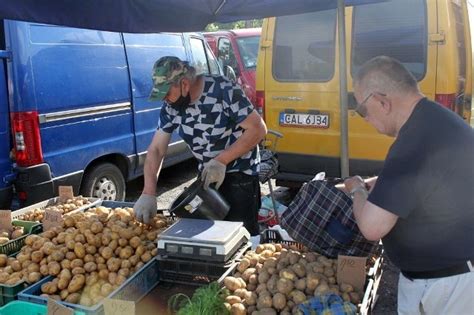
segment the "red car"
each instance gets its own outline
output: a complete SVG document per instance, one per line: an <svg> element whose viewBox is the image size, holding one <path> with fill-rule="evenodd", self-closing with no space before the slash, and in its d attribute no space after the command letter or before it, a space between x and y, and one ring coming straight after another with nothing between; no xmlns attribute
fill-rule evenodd
<svg viewBox="0 0 474 315"><path fill-rule="evenodd" d="M226 31L208 32L203 34L212 50L223 68L226 75L232 79L233 74L229 72L227 65L235 72L236 82L240 84L251 102L255 105L256 94L255 87L255 75L261 28L250 28L248 29L241 29Z"/></svg>

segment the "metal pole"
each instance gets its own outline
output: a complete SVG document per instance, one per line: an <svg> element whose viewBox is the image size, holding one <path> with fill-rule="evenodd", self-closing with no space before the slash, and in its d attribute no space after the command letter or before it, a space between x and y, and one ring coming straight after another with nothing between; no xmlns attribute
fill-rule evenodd
<svg viewBox="0 0 474 315"><path fill-rule="evenodd" d="M346 50L345 20L345 5L344 0L338 0L337 4L338 4L337 10L338 14L338 31L339 53L339 65L340 87L340 134L341 132L340 141L341 153L340 157L341 169L341 177L344 178L349 176L348 138L348 102L347 83Z"/></svg>

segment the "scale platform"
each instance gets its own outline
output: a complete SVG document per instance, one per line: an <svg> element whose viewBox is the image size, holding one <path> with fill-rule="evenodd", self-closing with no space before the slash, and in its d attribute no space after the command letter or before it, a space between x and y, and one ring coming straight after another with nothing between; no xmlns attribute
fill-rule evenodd
<svg viewBox="0 0 474 315"><path fill-rule="evenodd" d="M250 234L243 226L242 222L219 221L182 218L158 236L158 254L164 256L211 262L227 262L236 252L241 247L248 242L250 238Z"/></svg>

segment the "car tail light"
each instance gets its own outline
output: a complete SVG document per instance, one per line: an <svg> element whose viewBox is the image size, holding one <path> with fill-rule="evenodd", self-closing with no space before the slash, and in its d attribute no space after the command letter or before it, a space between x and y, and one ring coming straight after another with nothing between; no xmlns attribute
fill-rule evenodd
<svg viewBox="0 0 474 315"><path fill-rule="evenodd" d="M43 157L41 145L41 141L39 128L38 113L34 111L30 112L18 112L12 114L12 124L15 156L16 162L19 166L31 166L43 162Z"/></svg>
<svg viewBox="0 0 474 315"><path fill-rule="evenodd" d="M454 94L436 94L435 97L435 101L439 103L445 107L451 110L455 111L455 105L456 95Z"/></svg>
<svg viewBox="0 0 474 315"><path fill-rule="evenodd" d="M261 115L263 119L265 119L264 115L265 105L265 100L264 91L256 91L256 104L257 112Z"/></svg>

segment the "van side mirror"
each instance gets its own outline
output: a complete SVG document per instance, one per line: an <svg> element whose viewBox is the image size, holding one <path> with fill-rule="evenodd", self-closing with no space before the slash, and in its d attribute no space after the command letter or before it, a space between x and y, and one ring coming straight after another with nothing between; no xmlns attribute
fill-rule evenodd
<svg viewBox="0 0 474 315"><path fill-rule="evenodd" d="M235 72L233 68L231 66L227 65L224 72L226 77L231 80L231 81L235 83L237 81L237 77Z"/></svg>

